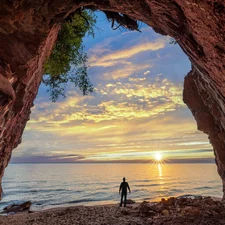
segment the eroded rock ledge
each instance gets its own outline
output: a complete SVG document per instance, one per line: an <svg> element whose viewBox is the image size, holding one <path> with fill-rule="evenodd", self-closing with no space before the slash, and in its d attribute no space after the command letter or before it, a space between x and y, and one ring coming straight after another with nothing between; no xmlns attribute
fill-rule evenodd
<svg viewBox="0 0 225 225"><path fill-rule="evenodd" d="M73 11L82 6L93 5L102 10L121 12L135 19L143 21L152 27L155 31L164 35L169 35L176 39L184 51L190 58L193 68L186 78L184 88L184 100L192 112L197 122L199 129L208 134L214 150L218 171L225 187L225 79L224 71L225 67L225 4L223 0L202 0L142 0L70 0L66 1L60 0L13 0L1 1L0 16L0 181L10 159L12 150L20 143L22 133L30 114L30 109L36 96L41 80L43 63L50 53L62 21Z"/></svg>

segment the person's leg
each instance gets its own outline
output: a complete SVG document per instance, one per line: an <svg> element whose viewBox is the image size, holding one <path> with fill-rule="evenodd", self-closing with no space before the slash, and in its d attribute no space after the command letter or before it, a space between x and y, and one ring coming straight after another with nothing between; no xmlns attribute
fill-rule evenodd
<svg viewBox="0 0 225 225"><path fill-rule="evenodd" d="M127 193L124 193L124 207L126 207L126 205Z"/></svg>
<svg viewBox="0 0 225 225"><path fill-rule="evenodd" d="M121 196L120 207L122 207L123 197L123 193L121 193Z"/></svg>

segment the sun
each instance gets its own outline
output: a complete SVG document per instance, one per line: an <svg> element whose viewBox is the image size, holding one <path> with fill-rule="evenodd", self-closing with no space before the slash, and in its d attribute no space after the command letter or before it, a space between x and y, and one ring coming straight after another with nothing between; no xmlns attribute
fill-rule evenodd
<svg viewBox="0 0 225 225"><path fill-rule="evenodd" d="M155 152L154 157L157 162L161 162L162 160L162 154L160 153L156 153Z"/></svg>

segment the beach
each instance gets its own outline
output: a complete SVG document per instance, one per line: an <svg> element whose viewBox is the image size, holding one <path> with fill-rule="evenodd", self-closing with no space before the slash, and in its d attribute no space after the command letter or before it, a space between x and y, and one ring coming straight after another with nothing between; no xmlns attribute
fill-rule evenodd
<svg viewBox="0 0 225 225"><path fill-rule="evenodd" d="M5 225L24 225L28 224L39 225L57 225L55 224L64 225L79 224L88 225L125 224L137 225L148 224L152 224L156 225L163 224L175 225L181 224L185 225L194 224L225 224L225 207L223 203L210 197L204 197L198 196L194 198L173 198L163 199L158 202L145 202L128 205L126 208L121 207L117 204L104 205L98 206L76 206L57 208L35 212L26 213L3 216L0 217L0 224Z"/></svg>

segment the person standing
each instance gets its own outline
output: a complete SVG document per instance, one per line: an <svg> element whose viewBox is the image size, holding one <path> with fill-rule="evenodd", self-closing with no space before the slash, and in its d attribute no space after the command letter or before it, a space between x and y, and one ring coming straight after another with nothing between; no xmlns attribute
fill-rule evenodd
<svg viewBox="0 0 225 225"><path fill-rule="evenodd" d="M127 188L129 191L129 193L131 193L129 185L126 181L126 179L124 176L123 181L120 185L119 191L119 195L121 192L121 196L120 207L122 207L123 199L124 197L124 207L126 207L127 192ZM122 189L122 193L121 191Z"/></svg>

